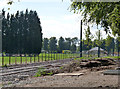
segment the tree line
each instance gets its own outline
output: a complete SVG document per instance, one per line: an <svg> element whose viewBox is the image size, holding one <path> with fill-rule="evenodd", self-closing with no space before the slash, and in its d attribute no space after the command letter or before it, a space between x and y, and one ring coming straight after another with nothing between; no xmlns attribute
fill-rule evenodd
<svg viewBox="0 0 120 89"><path fill-rule="evenodd" d="M57 37L51 37L50 39L48 38L44 38L43 41L43 50L48 51L57 52L62 53L63 50L71 50L72 52L76 52L78 39L77 37L72 38L68 37L69 38L64 38L61 36L58 41L56 38Z"/></svg>
<svg viewBox="0 0 120 89"><path fill-rule="evenodd" d="M42 44L42 29L40 19L38 16L36 11L31 11L33 10L28 11L27 8L25 12L21 11L17 11L16 14L12 14L10 15L9 13L5 13L4 8L2 11L3 20L2 18L2 51L6 53L13 54L39 54L41 52Z"/></svg>
<svg viewBox="0 0 120 89"><path fill-rule="evenodd" d="M93 37L93 35L90 31L90 27L88 25L88 28L83 31L85 31L84 36L85 34L85 38L82 41L82 47L83 51L87 51L91 49L91 48L98 47L104 49L106 52L107 50L107 55L112 54L113 54L114 57L114 52L118 51L118 55L119 54L120 46L120 37L117 37L116 39L108 34L107 38L105 39L103 39L102 34L100 30L96 31L96 33ZM49 51L62 53L62 50L69 50L74 53L74 52L78 52L80 51L80 47L79 44L80 40L76 37L70 38L71 37L65 38L61 37L58 39L55 38L57 37L53 37L49 38L44 38L43 41L43 50L47 51L48 53Z"/></svg>

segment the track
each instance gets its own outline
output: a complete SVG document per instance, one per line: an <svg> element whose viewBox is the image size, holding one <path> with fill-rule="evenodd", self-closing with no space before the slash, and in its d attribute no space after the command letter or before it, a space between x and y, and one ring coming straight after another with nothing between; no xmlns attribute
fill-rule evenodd
<svg viewBox="0 0 120 89"><path fill-rule="evenodd" d="M49 61L38 63L34 63L25 65L25 64L20 65L16 65L10 66L6 68L2 68L1 66L0 70L1 68L0 75L1 77L2 75L2 81L11 81L15 79L13 78L16 78L21 75L28 75L29 76L34 75L35 72L40 68L45 68L47 70L55 69L59 68L59 67L64 65L72 61L74 59L66 59L62 60Z"/></svg>

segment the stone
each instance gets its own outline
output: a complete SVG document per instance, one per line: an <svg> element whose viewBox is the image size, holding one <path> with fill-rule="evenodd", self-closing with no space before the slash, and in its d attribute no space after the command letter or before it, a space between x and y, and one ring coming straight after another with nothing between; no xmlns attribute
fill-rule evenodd
<svg viewBox="0 0 120 89"><path fill-rule="evenodd" d="M102 73L105 75L120 75L120 70L107 70Z"/></svg>
<svg viewBox="0 0 120 89"><path fill-rule="evenodd" d="M79 76L85 74L83 73L58 73L60 74L55 74L55 75L68 76Z"/></svg>
<svg viewBox="0 0 120 89"><path fill-rule="evenodd" d="M18 75L19 80L22 80L27 78L28 77L30 76L28 75Z"/></svg>

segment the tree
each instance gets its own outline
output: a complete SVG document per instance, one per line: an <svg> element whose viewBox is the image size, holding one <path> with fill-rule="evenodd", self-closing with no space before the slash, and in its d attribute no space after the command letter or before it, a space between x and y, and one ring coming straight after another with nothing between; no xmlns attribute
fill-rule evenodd
<svg viewBox="0 0 120 89"><path fill-rule="evenodd" d="M99 29L96 33L96 42L98 43L96 43L98 47L98 57L100 57L100 49L102 42L102 34Z"/></svg>
<svg viewBox="0 0 120 89"><path fill-rule="evenodd" d="M64 50L64 44L65 46L64 41L65 41L63 37L60 37L58 42L58 46L59 52L63 52L61 51Z"/></svg>
<svg viewBox="0 0 120 89"><path fill-rule="evenodd" d="M85 44L88 50L92 47L89 46L93 44L91 43L92 35L90 31L90 28L89 25L87 29L85 29L85 35L86 41L85 39ZM88 58L89 56L89 50L88 52Z"/></svg>
<svg viewBox="0 0 120 89"><path fill-rule="evenodd" d="M118 36L116 40L116 43L118 54L119 57L120 45L120 36Z"/></svg>
<svg viewBox="0 0 120 89"><path fill-rule="evenodd" d="M50 51L56 51L57 49L57 41L56 37L51 37L49 43Z"/></svg>
<svg viewBox="0 0 120 89"><path fill-rule="evenodd" d="M72 45L71 46L71 50L72 52L76 52L76 47L77 49L76 44L78 43L78 39L79 38L75 37L71 39Z"/></svg>
<svg viewBox="0 0 120 89"><path fill-rule="evenodd" d="M72 2L71 6L70 7L71 10L74 10L74 13L77 13L82 12L83 17L84 15L83 21L86 23L90 22L93 23L95 22L97 25L99 24L103 27L106 32L108 32L109 26L112 30L112 33L115 35L119 35L120 37L120 2L106 2L108 3L104 2L82 2L84 3L80 2Z"/></svg>
<svg viewBox="0 0 120 89"><path fill-rule="evenodd" d="M112 41L111 46L113 51L113 55L114 57L115 45L115 40L112 36Z"/></svg>
<svg viewBox="0 0 120 89"><path fill-rule="evenodd" d="M43 45L43 49L47 51L48 51L48 46L49 42L48 38L44 38Z"/></svg>
<svg viewBox="0 0 120 89"><path fill-rule="evenodd" d="M112 38L109 34L106 39L106 47L108 52L108 56L110 54L112 46L111 44L112 42Z"/></svg>
<svg viewBox="0 0 120 89"><path fill-rule="evenodd" d="M16 14L11 14L10 16L8 12L7 17L6 19L5 15L5 11L3 9L2 14L3 14L2 27L3 34L2 35L2 45L5 45L2 48L4 52L11 54L39 54L41 52L42 42L42 31L40 20L37 15L37 12L36 11L32 11L32 9L29 13L27 9L25 13L23 11L19 12L18 10Z"/></svg>
<svg viewBox="0 0 120 89"><path fill-rule="evenodd" d="M102 42L100 47L105 50L106 49L105 46L105 41L107 40L103 39L102 39L101 43Z"/></svg>
<svg viewBox="0 0 120 89"><path fill-rule="evenodd" d="M65 50L70 50L71 46L71 38L67 37L69 38L65 38Z"/></svg>

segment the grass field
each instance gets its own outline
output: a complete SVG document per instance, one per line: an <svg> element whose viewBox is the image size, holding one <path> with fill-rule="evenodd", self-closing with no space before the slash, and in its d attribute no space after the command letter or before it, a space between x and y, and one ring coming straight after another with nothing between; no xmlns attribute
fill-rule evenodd
<svg viewBox="0 0 120 89"><path fill-rule="evenodd" d="M94 59L107 58L111 58L116 59L120 59L120 56L111 56L99 57L100 58L96 57L89 57L85 56L80 58L76 58L73 60L77 60L86 59Z"/></svg>
<svg viewBox="0 0 120 89"><path fill-rule="evenodd" d="M79 54L63 54L57 53L53 54L49 53L44 54L46 53L42 53L38 56L34 57L27 57L29 56L25 57L0 57L0 67L2 64L2 62L4 62L4 65L16 64L20 64L23 63L21 64L30 63L38 62L47 61L54 60L65 59L70 58L79 57ZM3 58L3 61L2 60Z"/></svg>

